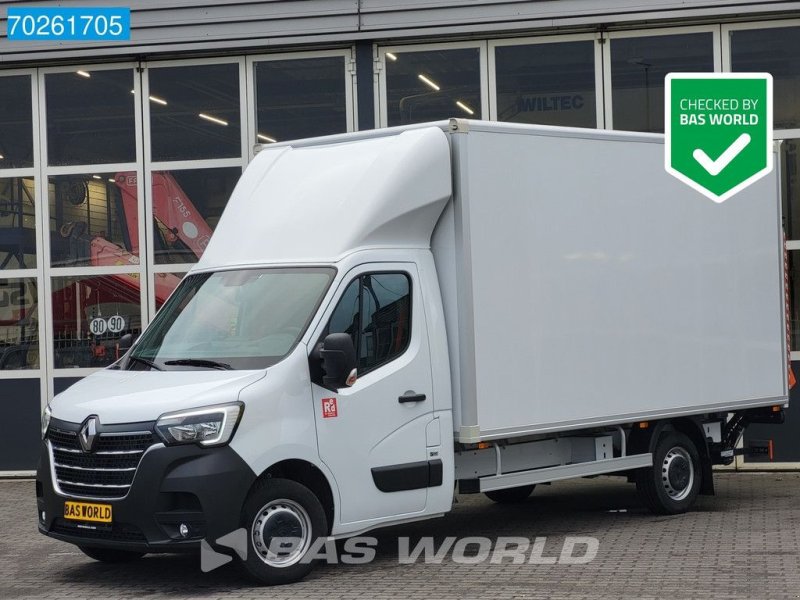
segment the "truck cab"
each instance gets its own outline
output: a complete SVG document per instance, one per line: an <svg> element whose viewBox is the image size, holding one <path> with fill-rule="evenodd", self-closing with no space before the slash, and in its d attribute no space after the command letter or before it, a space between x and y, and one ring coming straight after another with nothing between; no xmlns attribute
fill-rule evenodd
<svg viewBox="0 0 800 600"><path fill-rule="evenodd" d="M53 537L78 544L88 555L101 559L135 557L145 552L196 550L201 540L213 541L246 525L238 517L244 509L253 550L244 564L268 583L293 578L312 565L296 562L307 549L302 545L320 536L348 536L377 527L442 514L450 510L453 494L453 449L449 360L441 297L430 245L431 232L451 192L449 150L442 130L431 129L352 146L291 153L287 148L261 152L243 177L206 252L126 355L109 368L88 377L55 398L47 408L39 476L39 529ZM279 531L297 534L299 548L276 551L268 542ZM411 169L416 184L398 191L390 178ZM342 347L349 353L343 382L329 376L341 357ZM364 202L367 193L381 202ZM328 166L311 172L309 164Z"/></svg>

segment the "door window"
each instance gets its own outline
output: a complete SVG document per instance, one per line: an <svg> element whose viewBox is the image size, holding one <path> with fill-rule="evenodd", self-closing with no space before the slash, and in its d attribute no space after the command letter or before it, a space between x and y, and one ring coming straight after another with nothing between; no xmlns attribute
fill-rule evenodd
<svg viewBox="0 0 800 600"><path fill-rule="evenodd" d="M405 351L409 343L411 322L410 281L408 275L401 273L374 273L360 276L349 284L332 314L325 334L334 333L348 333L353 340L358 360L358 373L363 374L394 359Z"/></svg>

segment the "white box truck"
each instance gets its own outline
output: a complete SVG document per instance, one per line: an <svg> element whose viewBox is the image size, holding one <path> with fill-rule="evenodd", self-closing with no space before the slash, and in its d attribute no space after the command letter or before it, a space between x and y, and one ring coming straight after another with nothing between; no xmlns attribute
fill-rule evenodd
<svg viewBox="0 0 800 600"><path fill-rule="evenodd" d="M105 562L136 558L145 553L193 550L237 530L246 531L247 549L236 557L249 573L267 584L295 581L310 571L309 550L321 536L345 538L379 527L443 515L451 510L455 490L505 502L525 500L537 483L609 473L626 474L655 512L678 513L688 509L699 493L713 493L712 465L731 462L746 424L781 421L789 397L779 173L773 172L722 204L714 204L668 175L663 168L663 136L453 120L445 122L297 141L264 147L242 175L206 251L140 337L117 363L82 380L54 398L43 414L41 462L36 476L40 532L77 545L89 556Z"/></svg>

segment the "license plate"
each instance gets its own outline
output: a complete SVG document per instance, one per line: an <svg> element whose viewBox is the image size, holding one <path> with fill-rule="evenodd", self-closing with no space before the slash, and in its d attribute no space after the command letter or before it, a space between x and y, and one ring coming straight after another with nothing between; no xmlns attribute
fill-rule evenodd
<svg viewBox="0 0 800 600"><path fill-rule="evenodd" d="M112 505L70 501L66 501L64 507L64 518L69 520L89 522L112 523Z"/></svg>

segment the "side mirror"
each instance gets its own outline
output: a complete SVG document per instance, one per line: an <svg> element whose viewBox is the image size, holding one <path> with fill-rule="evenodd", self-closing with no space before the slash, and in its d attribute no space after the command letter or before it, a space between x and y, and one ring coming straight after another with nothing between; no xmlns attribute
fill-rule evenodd
<svg viewBox="0 0 800 600"><path fill-rule="evenodd" d="M127 333L120 338L118 343L118 347L121 352L126 352L132 347L134 339L133 334Z"/></svg>
<svg viewBox="0 0 800 600"><path fill-rule="evenodd" d="M332 333L325 338L320 354L325 374L322 379L324 386L333 389L349 386L355 383L356 355L355 349L351 336L345 333Z"/></svg>

